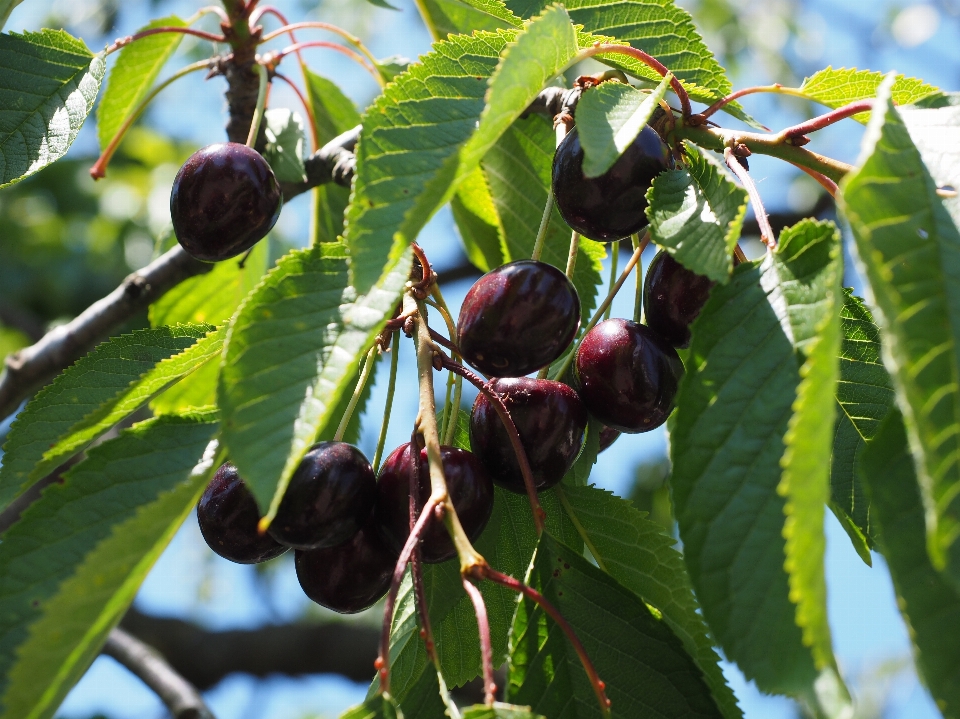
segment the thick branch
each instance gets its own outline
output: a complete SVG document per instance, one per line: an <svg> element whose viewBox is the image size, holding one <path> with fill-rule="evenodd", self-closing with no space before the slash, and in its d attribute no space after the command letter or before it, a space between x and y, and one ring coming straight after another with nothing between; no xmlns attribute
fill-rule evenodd
<svg viewBox="0 0 960 719"><path fill-rule="evenodd" d="M356 159L353 151L358 140L362 126L359 125L336 137L318 150L304 161L307 180L301 183L281 183L284 199L286 201L310 189L326 183L333 182L344 187L350 187L356 164Z"/></svg>
<svg viewBox="0 0 960 719"><path fill-rule="evenodd" d="M159 654L138 639L119 628L115 628L111 632L103 648L103 653L115 659L143 681L151 690L155 692L171 713L174 719L214 719L212 712L208 709L196 688L170 667Z"/></svg>

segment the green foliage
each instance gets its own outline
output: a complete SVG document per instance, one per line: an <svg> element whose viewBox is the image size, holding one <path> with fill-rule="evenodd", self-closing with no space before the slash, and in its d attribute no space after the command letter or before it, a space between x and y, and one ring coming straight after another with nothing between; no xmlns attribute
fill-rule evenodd
<svg viewBox="0 0 960 719"><path fill-rule="evenodd" d="M495 16L501 13L501 9L496 9L493 15L460 0L422 0L421 14L434 40L444 39L453 34L470 34L475 31L493 31L515 27L516 21L505 21ZM502 5L501 0L491 0L491 5Z"/></svg>
<svg viewBox="0 0 960 719"><path fill-rule="evenodd" d="M564 510L579 523L590 543L588 547L599 567L644 601L658 610L699 667L724 717L732 719L742 716L733 693L727 685L718 663L719 659L693 592L681 555L674 547L674 540L663 533L663 527L650 521L628 501L595 487L564 487Z"/></svg>
<svg viewBox="0 0 960 719"><path fill-rule="evenodd" d="M837 68L827 67L804 80L799 90L804 96L832 108L838 108L856 101L873 99L877 94L884 77L883 73L851 68ZM942 94L938 89L918 79L897 75L891 91L893 100L897 105L906 105L933 98ZM865 124L869 118L870 113L860 113L853 118Z"/></svg>
<svg viewBox="0 0 960 719"><path fill-rule="evenodd" d="M13 9L23 1L21 0L0 0L0 28L1 30Z"/></svg>
<svg viewBox="0 0 960 719"><path fill-rule="evenodd" d="M75 139L83 122L92 107L104 74L105 64L102 57L92 55L84 43L61 30L46 29L39 32L0 34L0 67L4 68L0 82L0 188L13 184L34 173L63 156Z"/></svg>
<svg viewBox="0 0 960 719"><path fill-rule="evenodd" d="M688 142L686 148L687 168L664 172L655 178L647 195L649 205L647 209L652 239L687 268L716 282L726 283L732 268L732 255L740 235L747 205L747 192L735 183L715 159Z"/></svg>
<svg viewBox="0 0 960 719"><path fill-rule="evenodd" d="M462 715L462 719L546 719L540 715L531 713L530 707L524 707L496 702L492 707L487 707L483 705L477 705L465 709Z"/></svg>
<svg viewBox="0 0 960 719"><path fill-rule="evenodd" d="M403 719L403 715L392 698L383 695L379 695L369 699L362 704L348 710L341 715L340 719Z"/></svg>
<svg viewBox="0 0 960 719"><path fill-rule="evenodd" d="M87 459L64 475L64 483L51 485L4 536L0 549L0 656L0 717L28 717L51 717L62 699L94 659L109 630L119 621L149 570L197 500L214 462L209 443L217 428L215 413L201 413L161 417L144 422L90 451Z"/></svg>
<svg viewBox="0 0 960 719"><path fill-rule="evenodd" d="M451 201L451 210L468 258L474 265L485 272L504 264L504 254L502 246L500 222L486 178L482 170L478 168L464 179Z"/></svg>
<svg viewBox="0 0 960 719"><path fill-rule="evenodd" d="M97 129L101 150L107 147L125 121L149 92L160 71L179 46L183 37L181 33L170 32L147 36L127 45L121 49L107 81L105 90L97 109ZM157 19L142 27L140 31L161 27L184 27L184 21L174 15Z"/></svg>
<svg viewBox="0 0 960 719"><path fill-rule="evenodd" d="M883 86L866 134L860 166L843 182L843 210L851 224L859 256L876 300L876 318L884 332L886 363L894 382L915 457L927 512L928 549L935 567L946 572L960 587L960 495L960 390L957 385L960 362L956 338L960 337L960 233L936 192L936 185L891 100L888 80Z"/></svg>
<svg viewBox="0 0 960 719"><path fill-rule="evenodd" d="M564 485L579 486L585 486L597 459L599 452L599 442L602 425L597 420L593 420L588 423L585 435L583 446L573 465L563 479Z"/></svg>
<svg viewBox="0 0 960 719"><path fill-rule="evenodd" d="M863 454L861 465L863 482L869 493L879 540L891 574L899 607L909 627L917 664L927 686L945 717L960 716L960 684L956 679L960 660L960 646L956 641L956 628L960 622L960 595L934 568L926 551L924 509L901 415L894 410L879 427Z"/></svg>
<svg viewBox="0 0 960 719"><path fill-rule="evenodd" d="M296 183L307 181L303 158L304 144L305 138L302 120L299 115L285 108L268 109L264 115L264 131L267 142L264 151L264 156L270 165L279 181Z"/></svg>
<svg viewBox="0 0 960 719"><path fill-rule="evenodd" d="M656 714L673 717L722 717L700 671L666 623L653 613L637 596L585 560L578 551L568 548L546 533L541 538L530 581L570 624L605 683L613 717L632 718ZM534 711L549 717L602 717L595 693L570 642L554 622L527 599L520 603L511 638L511 661L507 694L508 701L530 705Z"/></svg>
<svg viewBox="0 0 960 719"><path fill-rule="evenodd" d="M604 174L633 142L644 127L665 95L670 83L666 78L651 92L643 92L630 85L613 82L606 82L584 93L577 105L576 112L580 142L584 152L583 173L586 177L597 177Z"/></svg>
<svg viewBox="0 0 960 719"><path fill-rule="evenodd" d="M101 421L122 406L123 411L113 422L145 403L151 394L191 367L178 358L160 368L159 364L192 346L213 328L209 326L181 326L139 331L116 337L102 344L62 373L53 383L41 390L18 416L12 426L4 447L3 465L0 469L0 507L4 507L34 482L48 474L91 440L90 427L106 428ZM82 431L83 439L62 452L51 448Z"/></svg>

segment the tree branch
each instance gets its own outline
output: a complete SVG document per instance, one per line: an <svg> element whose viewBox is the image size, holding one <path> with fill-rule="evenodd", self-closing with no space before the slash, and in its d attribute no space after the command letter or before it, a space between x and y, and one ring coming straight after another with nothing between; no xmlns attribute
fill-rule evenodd
<svg viewBox="0 0 960 719"><path fill-rule="evenodd" d="M196 688L170 667L159 654L138 639L119 628L115 628L110 633L102 651L106 655L115 659L144 682L156 694L170 711L174 719L214 719L212 712L208 709Z"/></svg>

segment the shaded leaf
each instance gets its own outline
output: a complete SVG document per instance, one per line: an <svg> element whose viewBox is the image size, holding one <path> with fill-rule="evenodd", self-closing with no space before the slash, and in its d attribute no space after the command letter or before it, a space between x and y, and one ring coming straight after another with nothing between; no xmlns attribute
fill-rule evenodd
<svg viewBox="0 0 960 719"><path fill-rule="evenodd" d="M341 715L340 719L403 719L403 715L392 698L384 695L378 695L366 701L362 704L349 709Z"/></svg>
<svg viewBox="0 0 960 719"><path fill-rule="evenodd" d="M798 90L807 97L831 108L838 108L856 101L873 99L876 95L885 76L883 73L853 68L833 68L830 66L805 79ZM892 89L893 100L898 105L906 105L941 95L941 91L919 79L906 77L898 74ZM864 123L869 119L870 113L866 112L853 116L858 121Z"/></svg>
<svg viewBox="0 0 960 719"><path fill-rule="evenodd" d="M121 48L115 63L110 72L97 112L97 132L101 151L107 147L125 121L151 89L160 71L179 46L184 36L180 32L160 33L142 38ZM153 20L137 32L162 27L183 27L187 23L173 15Z"/></svg>
<svg viewBox="0 0 960 719"><path fill-rule="evenodd" d="M303 127L303 122L299 115L285 108L268 109L264 114L264 131L267 142L264 151L264 157L268 162L280 182L305 182L307 178L303 158L305 137Z"/></svg>
<svg viewBox="0 0 960 719"><path fill-rule="evenodd" d="M476 31L493 31L515 27L513 23L501 20L460 0L422 0L418 7L432 35L435 40L445 39L449 35L470 34ZM502 0L490 0L496 3Z"/></svg>
<svg viewBox="0 0 960 719"><path fill-rule="evenodd" d="M60 158L67 152L92 107L105 71L103 57L93 56L82 41L61 30L45 29L39 32L0 34L0 123L0 188L10 185L36 172Z"/></svg>
<svg viewBox="0 0 960 719"><path fill-rule="evenodd" d="M409 58L398 55L395 55L376 61L376 67L387 82L394 80L399 75L407 71L412 62Z"/></svg>
<svg viewBox="0 0 960 719"><path fill-rule="evenodd" d="M0 30L3 27L13 9L19 5L23 0L0 0Z"/></svg>
<svg viewBox="0 0 960 719"><path fill-rule="evenodd" d="M0 716L11 719L29 716L44 719L53 715L63 698L96 656L108 632L120 620L147 573L196 502L213 468L213 447L208 445L217 428L215 413L200 413L151 419L90 450L88 458L65 474L65 483L51 485L4 535L0 552L0 666Z"/></svg>
<svg viewBox="0 0 960 719"><path fill-rule="evenodd" d="M451 201L452 213L468 258L472 264L485 272L504 264L499 218L485 176L479 168L464 179Z"/></svg>
<svg viewBox="0 0 960 719"><path fill-rule="evenodd" d="M462 719L546 719L540 715L532 713L530 707L519 706L495 702L491 708L483 705L476 705L465 709L462 715Z"/></svg>
<svg viewBox="0 0 960 719"><path fill-rule="evenodd" d="M740 235L747 205L747 192L734 182L715 159L691 143L686 143L687 168L662 172L655 178L647 194L648 206L647 211L652 239L687 268L716 282L726 283L733 266L732 255Z"/></svg>

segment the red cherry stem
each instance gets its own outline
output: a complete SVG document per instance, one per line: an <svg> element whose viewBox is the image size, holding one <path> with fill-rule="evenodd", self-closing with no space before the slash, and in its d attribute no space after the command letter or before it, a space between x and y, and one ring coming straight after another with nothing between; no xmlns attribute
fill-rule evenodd
<svg viewBox="0 0 960 719"><path fill-rule="evenodd" d="M283 81L291 88L298 97L306 113L311 129L312 147L314 151L319 148L319 139L317 134L318 130L313 111L310 105L303 94L294 82L284 75L278 72L273 72L274 77Z"/></svg>
<svg viewBox="0 0 960 719"><path fill-rule="evenodd" d="M787 142L792 139L800 138L809 133L822 129L839 121L864 112L870 112L873 108L873 99L850 103L842 107L794 126L786 128L776 135L776 139L782 142Z"/></svg>
<svg viewBox="0 0 960 719"><path fill-rule="evenodd" d="M266 42L285 33L291 33L292 40L292 31L299 29L318 29L325 30L337 34L354 47L368 59L376 67L377 60L357 36L335 25L328 23L316 21L306 21L289 24L284 18L283 21L285 26L268 34L262 38L261 42Z"/></svg>
<svg viewBox="0 0 960 719"><path fill-rule="evenodd" d="M605 693L605 684L599 677L590 659L575 632L558 610L538 591L509 576L487 567L479 571L482 577L515 591L536 604L559 626L573 646L592 685L604 716L609 716L611 703Z"/></svg>
<svg viewBox="0 0 960 719"><path fill-rule="evenodd" d="M447 399L444 409L443 423L441 427L441 443L445 445L453 445L458 419L462 390L462 378L458 375L450 373L448 377L447 394ZM445 323L451 340L457 336L456 327L440 290L439 284L435 282L430 289L433 300L426 298L425 303L437 309ZM458 348L452 350L454 357L457 361L463 361ZM453 388L452 399L450 396L450 378L453 378Z"/></svg>
<svg viewBox="0 0 960 719"><path fill-rule="evenodd" d="M731 102L748 95L760 93L775 93L796 95L800 97L807 97L801 93L791 88L786 88L776 82L775 84L767 86L755 86L742 89L732 93L714 103L705 110L692 118L701 121L700 124Z"/></svg>
<svg viewBox="0 0 960 719"><path fill-rule="evenodd" d="M460 355L459 348L455 344L441 335L431 328L429 331L431 339L452 352Z"/></svg>
<svg viewBox="0 0 960 719"><path fill-rule="evenodd" d="M485 704L490 707L494 703L497 686L494 680L491 637L487 612L483 598L479 588L466 577L462 577L462 584L473 605L478 625L481 649L484 683L484 690Z"/></svg>
<svg viewBox="0 0 960 719"><path fill-rule="evenodd" d="M271 63L278 63L287 55L300 50L312 48L324 48L336 51L348 57L356 62L366 69L382 87L385 84L379 72L374 65L370 64L362 55L342 45L326 41L307 41L295 43L277 52L270 54Z"/></svg>
<svg viewBox="0 0 960 719"><path fill-rule="evenodd" d="M411 555L411 571L417 609L419 614L425 647L428 656L440 670L428 611L422 576L421 549L418 541ZM420 513L419 503L420 463L419 427L415 427L411 435L410 446L411 468L409 484L409 527L412 533Z"/></svg>
<svg viewBox="0 0 960 719"><path fill-rule="evenodd" d="M383 418L374 457L373 464L374 473L378 472L383 452L390 419L392 412L392 406L395 392L400 341L400 335L394 332L392 340L390 372Z"/></svg>
<svg viewBox="0 0 960 719"><path fill-rule="evenodd" d="M640 61L653 69L663 77L667 77L670 73L669 69L658 60L642 50L625 45L597 42L591 47L581 53L578 59L582 59L605 53L626 55ZM690 98L682 84L676 77L672 76L670 82L672 88L680 101L682 114L685 119L691 117L692 113Z"/></svg>
<svg viewBox="0 0 960 719"><path fill-rule="evenodd" d="M727 146L724 150L724 156L726 163L741 182L746 190L753 206L761 234L761 239L768 248L772 249L776 247L776 241L773 230L758 190L749 173L739 160L731 148Z"/></svg>
<svg viewBox="0 0 960 719"><path fill-rule="evenodd" d="M467 380L489 399L500 418L505 428L519 464L533 515L535 525L538 536L543 532L546 514L539 503L532 472L526 453L523 447L515 424L501 396L492 390L488 383L461 364L439 351L437 355L442 367L457 374Z"/></svg>
<svg viewBox="0 0 960 719"><path fill-rule="evenodd" d="M140 116L152 100L163 90L177 80L195 71L211 68L211 59L206 59L184 67L153 88L127 117L89 171L93 179L100 179L105 176L107 167L125 135L131 126Z"/></svg>
<svg viewBox="0 0 960 719"><path fill-rule="evenodd" d="M226 42L227 38L223 35L219 35L212 33L188 27L174 26L164 26L141 31L134 34L118 39L111 45L105 49L104 55L109 55L118 50L136 41L153 35L169 33L176 33L190 35L198 37L215 42Z"/></svg>
<svg viewBox="0 0 960 719"><path fill-rule="evenodd" d="M640 323L642 305L642 294L643 280L642 263L636 263L636 282L634 302L634 322ZM631 238L632 247L636 250L640 242L639 234L635 233Z"/></svg>
<svg viewBox="0 0 960 719"><path fill-rule="evenodd" d="M838 185L829 178L815 170L791 163L814 179L829 193L831 197L835 198L838 191Z"/></svg>

